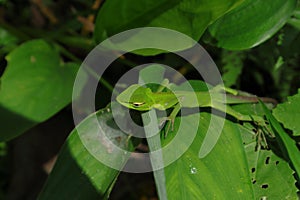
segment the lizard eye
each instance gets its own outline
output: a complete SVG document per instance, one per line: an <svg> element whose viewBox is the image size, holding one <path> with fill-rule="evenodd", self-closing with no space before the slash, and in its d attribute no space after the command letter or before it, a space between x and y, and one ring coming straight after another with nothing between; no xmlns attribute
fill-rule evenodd
<svg viewBox="0 0 300 200"><path fill-rule="evenodd" d="M145 104L146 103L140 102L135 102L131 104L135 107L139 107Z"/></svg>

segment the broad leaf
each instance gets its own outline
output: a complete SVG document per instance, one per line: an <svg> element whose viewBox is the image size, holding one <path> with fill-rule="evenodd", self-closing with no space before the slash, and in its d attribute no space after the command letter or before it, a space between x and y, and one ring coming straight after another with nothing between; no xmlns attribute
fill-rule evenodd
<svg viewBox="0 0 300 200"><path fill-rule="evenodd" d="M286 22L292 14L296 6L297 0L247 0L237 8L228 13L224 16L219 19L213 24L208 29L211 35L212 39L217 46L232 50L245 49L250 48L256 46L261 43L268 39L278 31Z"/></svg>
<svg viewBox="0 0 300 200"><path fill-rule="evenodd" d="M259 135L253 132L249 128L241 127L240 129L243 137L243 141L248 161L249 167L251 171L251 181L253 185L253 191L255 195L256 199L261 199L265 197L268 199L297 199L297 190L295 183L296 182L293 175L293 171L285 160L276 155L273 151L259 148L257 143L263 138L256 138L259 137L263 137L263 135Z"/></svg>
<svg viewBox="0 0 300 200"><path fill-rule="evenodd" d="M43 40L35 40L24 43L13 51L6 57L8 65L1 79L0 100L0 141L11 139L17 136L36 124L44 121L55 114L64 107L71 102L71 98L74 80L79 66L73 63L63 63L60 59L59 54Z"/></svg>
<svg viewBox="0 0 300 200"><path fill-rule="evenodd" d="M72 132L68 138L60 153L54 168L49 177L44 188L39 197L40 200L47 199L107 199L117 177L119 173L119 171L104 164L102 160L109 161L115 166L122 168L125 164L130 155L118 150L119 147L127 151L134 148L133 147L130 140L127 140L128 136L119 130L113 120L111 109L106 108L96 112L88 117L77 126ZM96 159L99 155L103 160ZM117 113L122 114L122 110Z"/></svg>
<svg viewBox="0 0 300 200"><path fill-rule="evenodd" d="M289 129L293 131L293 135L296 136L300 136L300 125L299 121L300 117L300 90L298 90L298 94L295 95L287 98L288 100L285 102L280 104L275 108L273 113L277 120L281 122L284 126L284 127Z"/></svg>
<svg viewBox="0 0 300 200"><path fill-rule="evenodd" d="M254 199L254 194L252 190L252 185L246 157L243 146L238 125L232 122L226 120L220 137L216 145L210 153L205 158L201 159L198 157L198 153L208 129L210 118L210 114L206 113L201 113L201 117L199 129L195 138L192 144L184 154L180 158L165 169L167 184L168 198L171 199ZM190 127L196 126L197 124L194 118L199 114L186 116L188 123L183 125L186 131L186 137L189 137L190 133ZM216 132L220 128L217 124L213 125Z"/></svg>
<svg viewBox="0 0 300 200"><path fill-rule="evenodd" d="M300 151L296 144L296 141L291 138L284 130L280 124L274 117L272 114L266 107L262 102L261 104L264 109L268 120L276 137L276 139L283 154L286 160L290 160L297 174L298 179L299 181L300 173Z"/></svg>
<svg viewBox="0 0 300 200"><path fill-rule="evenodd" d="M94 35L98 43L111 36L130 29L142 27L158 27L171 29L183 33L197 41L198 41L201 36L209 24L210 24L218 18L244 1L242 0L210 0L212 1L202 0L198 1L192 0L185 0L181 1L177 0L165 0L161 1L151 0L143 0L145 1L133 0L122 1L116 0L111 0L105 2L99 12L96 20L95 35ZM162 40L154 34L152 34L151 42L161 42L166 45L173 44L174 48L173 51L176 51L191 47L190 43L186 44L182 44L175 38L167 38ZM138 54L151 55L161 53L161 50L152 51L146 50L144 51L139 51ZM143 42L149 41L149 38L144 38ZM133 38L133 35L128 36ZM113 12L113 18L111 15Z"/></svg>
<svg viewBox="0 0 300 200"><path fill-rule="evenodd" d="M295 180L293 176L293 172L285 160L277 156L271 150L256 150L256 133L249 129L231 121L226 120L219 139L216 145L210 153L204 159L199 159L198 154L200 147L203 143L204 137L207 131L211 114L205 113L200 113L201 117L199 129L195 138L192 144L184 154L176 161L167 167L165 169L167 192L169 199L245 199L260 199L264 197L270 198L289 199L297 199L297 189L295 185ZM185 124L180 124L186 132L187 138L191 136L192 127L197 125L196 114L192 115L181 117L182 121L185 117ZM169 135L170 138L162 142L170 144L175 137L174 132L173 135ZM216 127L214 129L216 132L220 127L216 124L211 125ZM177 117L175 124L177 129L179 121ZM180 147L172 152L176 154ZM240 137L243 136L243 141Z"/></svg>

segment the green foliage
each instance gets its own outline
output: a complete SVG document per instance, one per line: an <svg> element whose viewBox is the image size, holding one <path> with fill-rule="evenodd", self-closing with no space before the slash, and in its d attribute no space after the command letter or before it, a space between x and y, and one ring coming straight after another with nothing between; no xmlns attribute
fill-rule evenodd
<svg viewBox="0 0 300 200"><path fill-rule="evenodd" d="M116 128L116 124L114 124L111 110L109 107L98 111L98 112L89 116L77 126L77 128L72 131L61 151L60 156L55 167L38 199L107 199L115 181L120 171L111 168L107 166L94 157L91 153L97 151L104 159L114 163L121 168L126 162L130 155L122 152L118 154L114 153L117 147L109 143L112 142L120 148L129 151L133 149L132 144L127 141L128 136ZM87 144L82 144L82 138L85 134L88 138L85 140L90 142ZM99 130L103 133L102 137L99 136ZM100 123L98 127L98 122Z"/></svg>
<svg viewBox="0 0 300 200"><path fill-rule="evenodd" d="M1 52L2 54L6 53L10 51L17 45L18 39L18 38L11 34L6 30L5 29L0 27L0 45L2 48L1 47Z"/></svg>
<svg viewBox="0 0 300 200"><path fill-rule="evenodd" d="M201 122L195 139L192 144L184 154L175 162L165 168L166 178L167 182L166 185L169 199L173 199L177 198L182 199L210 199L214 198L219 199L241 199L243 198L254 199L254 193L252 189L252 184L250 180L250 172L247 165L247 161L241 139L241 134L238 125L230 121L226 121L220 137L217 144L209 155L202 159L198 158L199 148L203 142L207 130L211 119L210 114L205 113L201 113ZM195 116L191 115L186 117L183 125L186 132L190 132L191 127L196 125ZM215 124L213 129L217 130L219 125Z"/></svg>
<svg viewBox="0 0 300 200"><path fill-rule="evenodd" d="M223 70L222 77L225 86L230 87L234 86L235 84L239 82L239 80L238 79L242 72L243 66L243 62L245 58L245 53L243 52L232 52L224 50L222 53L222 58Z"/></svg>
<svg viewBox="0 0 300 200"><path fill-rule="evenodd" d="M252 134L254 133L245 128L240 129L243 134L243 139L245 146L244 146L248 162L248 167L251 172L251 180L253 187L253 192L255 197L260 198L265 197L269 199L274 199L278 198L283 199L297 199L296 193L298 190L295 186L295 180L293 176L294 171L290 168L288 163L282 158L275 154L273 151L267 150L257 146L257 138L255 138L260 136ZM278 184L279 181L282 184ZM269 175L272 174L272 176Z"/></svg>
<svg viewBox="0 0 300 200"><path fill-rule="evenodd" d="M182 199L298 199L300 170L299 136L300 132L299 118L300 84L299 80L300 62L300 12L299 1L293 0L147 0L116 0L98 1L73 0L69 1L12 1L0 0L0 188L0 200L8 194L11 168L8 161L13 160L9 141L26 136L27 130L46 121L63 110L69 114L74 81L80 65L89 52L100 42L123 31L141 27L159 27L171 29L185 34L203 45L218 65L225 85L254 94L275 98L281 103L275 108L269 103L267 108L262 104L237 105L232 108L246 115L255 114L266 118L269 123L268 127L253 123L242 123L226 116L224 127L220 127L223 118L206 109L176 117L174 128L165 138L163 130L159 136L142 140L128 136L116 125L110 107L118 104L111 101L111 90L120 77L133 67L145 63L161 63L171 66L191 81L183 83L175 74L170 81L179 85L171 85L176 89L186 89L186 84L190 83L196 90L206 90L207 86L187 61L160 49L142 49L124 55L114 62L101 78L97 76L97 69L88 68L87 73L100 82L95 99L98 111L85 118L70 134L60 152L56 164L40 194L38 199L108 199L121 171L111 168L99 161L99 156L118 166L124 166L130 154L114 153L116 147L130 151L139 150L138 144L147 146L151 151L161 147L167 147L179 135L183 134L184 138L174 151L164 152L160 155L163 161L167 161L170 156L177 156L184 146L185 140L193 140L191 144L182 155L163 169L153 172L159 198ZM171 46L174 51L185 50L193 45L172 37L167 41L158 36L154 42L151 34L146 38L140 38L140 31L122 41L108 41L115 47L129 41L155 43L155 42ZM140 78L149 82L153 81L160 82L164 77L163 70L154 72L150 70L140 74ZM216 145L206 157L199 157L199 151L203 145ZM126 112L122 107L118 107L117 113L128 129ZM131 117L140 121L140 113L133 113ZM190 138L190 132L197 129L195 138ZM99 132L103 133L108 139L98 138ZM212 118L216 121L209 130L209 123ZM193 59L201 59L201 55L193 55ZM80 109L76 111L84 115L86 111ZM130 195L138 199L145 198L137 195ZM211 141L211 135L219 139ZM149 84L150 89L158 86ZM178 131L181 125L184 131ZM84 84L89 81L84 77Z"/></svg>
<svg viewBox="0 0 300 200"><path fill-rule="evenodd" d="M290 164L270 150L256 146L261 144L257 142L262 136L254 132L256 127L243 125L226 120L219 139L211 153L204 158L199 158L199 148L206 142L205 137L210 134L214 135L220 128L221 118L214 116L214 123L210 124L213 116L209 113L202 112L186 116L178 117L175 122L175 131L170 134L167 138L162 138L162 146L165 147L181 134L178 129L184 130L183 134L194 132L193 127L197 126L199 118L201 123L199 124L198 131L192 143L182 156L168 166L163 170L165 175L167 196L170 199L212 199L210 198L240 199L244 198L249 199L272 198L276 197L284 199L297 199L296 193L298 190L295 186L295 180L293 176L293 170L288 166ZM264 113L262 109L258 106L238 105L237 109L241 112L260 114ZM190 83L196 91L203 91L207 90L207 86L200 81L191 81ZM145 78L150 79L152 73L155 79L155 71L147 70L147 74L141 73ZM183 138L182 143L183 147L177 146L175 153L181 152L186 142ZM183 83L182 85L172 88L178 90L185 90L187 83ZM161 155L165 158L170 156L168 150ZM283 183L278 186L278 182ZM160 182L156 185L162 185ZM193 137L190 133L189 137Z"/></svg>
<svg viewBox="0 0 300 200"><path fill-rule="evenodd" d="M256 151L256 140L253 132L227 120L220 138L217 144L209 155L202 160L197 157L198 152L204 137L205 130L207 130L210 118L208 114L202 114L200 127L197 135L191 147L180 158L165 169L168 193L170 199L178 197L182 199L211 199L212 197L229 199L259 199L263 197L272 198L289 199L297 199L295 183L293 176L293 172L289 167L288 163L269 150L262 150ZM187 131L195 122L193 116L189 116L188 122L185 128ZM249 140L243 142L248 145L242 146L241 136L246 137L250 134ZM279 186L278 182L282 183Z"/></svg>
<svg viewBox="0 0 300 200"><path fill-rule="evenodd" d="M286 128L292 130L294 136L300 136L300 125L298 122L298 120L300 116L300 109L299 111L300 105L299 106L300 100L300 91L297 92L299 93L293 96L287 98L289 99L285 102L277 106L273 113L277 120L281 122L285 127Z"/></svg>
<svg viewBox="0 0 300 200"><path fill-rule="evenodd" d="M98 42L100 42L113 35L129 29L143 27L159 27L166 28L178 31L187 35L198 41L201 36L209 25L215 21L218 18L234 8L242 2L242 0L209 0L211 1L203 0L199 1L191 0L183 0L185 1L173 0L156 1L150 0L143 1L135 0L123 1L111 0L104 4L97 17L94 36ZM151 54L156 54L161 53L160 49L150 53ZM139 54L150 54L145 51L139 51ZM114 13L114 17L111 17L111 13ZM188 48L191 46L184 46L184 48ZM177 41L175 37L173 41Z"/></svg>
<svg viewBox="0 0 300 200"><path fill-rule="evenodd" d="M298 29L300 29L300 8L298 5L298 8L294 11L293 15L288 21L288 23Z"/></svg>
<svg viewBox="0 0 300 200"><path fill-rule="evenodd" d="M289 1L281 0L267 0L263 1L257 0L247 0L237 8L232 11L221 18L219 20L209 27L209 31L213 38L213 39L217 41L216 45L223 48L240 50L241 49L245 49L253 47L263 42L268 39L282 27L286 22L295 8L297 1L295 0L287 0Z"/></svg>
<svg viewBox="0 0 300 200"><path fill-rule="evenodd" d="M296 143L284 130L281 126L280 124L274 117L264 104L261 102L266 114L266 116L271 125L271 127L274 133L279 144L279 148L280 148L283 154L285 159L290 160L293 167L294 168L297 175L299 181L300 175L300 159L299 155L300 151L296 144Z"/></svg>
<svg viewBox="0 0 300 200"><path fill-rule="evenodd" d="M64 63L60 61L59 54L43 40L33 40L19 46L6 56L8 64L7 68L1 78L0 109L1 130L0 141L11 139L19 135L36 124L44 121L55 114L64 107L71 102L73 83L79 66L74 63ZM18 127L13 123L17 121Z"/></svg>

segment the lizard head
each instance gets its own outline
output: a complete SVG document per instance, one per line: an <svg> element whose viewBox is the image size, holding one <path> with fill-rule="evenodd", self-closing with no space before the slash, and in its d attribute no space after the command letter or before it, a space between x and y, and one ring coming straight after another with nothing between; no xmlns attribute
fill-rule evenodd
<svg viewBox="0 0 300 200"><path fill-rule="evenodd" d="M137 84L133 84L135 85L132 85L125 90L119 95L117 96L116 100L121 104L126 107L136 110L141 111L147 111L151 109L153 107L154 103L154 102L151 95L152 93L151 89L149 88L145 88Z"/></svg>

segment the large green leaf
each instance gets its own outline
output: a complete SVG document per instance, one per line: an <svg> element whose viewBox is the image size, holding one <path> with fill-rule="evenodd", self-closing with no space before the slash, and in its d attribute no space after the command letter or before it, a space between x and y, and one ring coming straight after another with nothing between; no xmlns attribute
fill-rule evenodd
<svg viewBox="0 0 300 200"><path fill-rule="evenodd" d="M300 136L300 125L299 121L300 117L300 90L298 90L298 94L295 95L287 98L289 99L285 102L281 104L277 105L277 107L275 108L273 113L277 120L283 123L284 127L289 129L293 131L293 135L296 136Z"/></svg>
<svg viewBox="0 0 300 200"><path fill-rule="evenodd" d="M198 154L200 147L203 143L204 138L207 131L211 115L208 113L201 113L201 118L198 132L192 144L184 154L176 161L164 169L165 170L167 193L169 199L260 199L264 197L270 198L287 199L297 199L297 190L293 173L288 164L285 160L277 156L271 150L256 150L256 133L236 123L226 120L220 137L216 145L211 152L204 159L199 159ZM197 126L196 115L185 116L187 124L181 124L186 132L186 137L189 137L193 126ZM215 132L220 128L217 124L213 124ZM241 139L241 135L248 140ZM168 144L171 139L165 140ZM176 150L174 150L173 154L177 154ZM179 122L178 118L175 123Z"/></svg>
<svg viewBox="0 0 300 200"><path fill-rule="evenodd" d="M296 141L291 138L284 130L280 124L262 102L261 104L265 110L266 116L269 122L279 144L279 146L283 154L285 159L290 161L292 164L294 169L297 174L298 181L299 181L300 175L300 151L298 147L297 146Z"/></svg>
<svg viewBox="0 0 300 200"><path fill-rule="evenodd" d="M108 161L121 168L126 162L130 154L126 154L122 151L117 151L119 147L125 150L133 149L131 141L127 140L128 136L119 130L113 120L111 109L106 108L96 112L88 117L77 126L72 132L68 138L60 153L54 168L49 177L39 197L40 200L79 199L107 199L117 177L119 173L119 171L106 165L94 157L101 156L104 160ZM83 135L85 135L87 140L85 140L83 145ZM96 152L97 150L98 154L93 154L90 152ZM122 111L116 112L121 115ZM103 137L107 137L107 140Z"/></svg>
<svg viewBox="0 0 300 200"><path fill-rule="evenodd" d="M97 41L100 42L107 38L120 32L139 27L157 27L166 28L178 31L187 35L198 41L201 36L209 24L210 24L218 18L244 1L242 0L180 0L162 0L164 1L148 0L141 1L139 0L129 0L125 1L113 0L106 1L100 10L97 17L94 35ZM158 41L167 44L174 43L174 51L184 49L190 47L191 44L181 44L176 47L177 40L173 37ZM162 51L150 52L139 51L140 54L156 54ZM150 41L154 42L159 39L153 33ZM146 38L143 40L150 40Z"/></svg>
<svg viewBox="0 0 300 200"><path fill-rule="evenodd" d="M210 34L217 46L229 49L234 49L234 50L251 48L263 42L271 37L275 33L284 25L291 15L296 7L297 0L247 0L237 8L228 13L219 19L213 24L208 29Z"/></svg>
<svg viewBox="0 0 300 200"><path fill-rule="evenodd" d="M256 138L264 136L256 134L248 128L242 127L240 129L243 137L243 141L248 161L248 167L251 171L251 181L253 185L253 191L255 195L256 199L262 199L264 196L268 199L297 199L297 192L298 190L295 184L295 180L293 176L293 171L285 160L276 155L273 151L265 149L260 148L257 143L259 141L263 138Z"/></svg>
<svg viewBox="0 0 300 200"><path fill-rule="evenodd" d="M59 54L43 40L35 40L24 43L13 51L6 57L8 65L1 79L0 102L0 141L7 140L17 136L37 123L44 121L55 114L64 107L71 102L73 84L79 65L72 63L63 63L60 59Z"/></svg>
<svg viewBox="0 0 300 200"><path fill-rule="evenodd" d="M200 159L198 156L199 150L207 131L210 119L210 114L206 113L201 113L201 117L199 130L192 144L184 154L176 161L167 167L165 168L168 196L169 199L254 199L254 195L252 189L252 185L246 157L243 146L238 126L234 122L227 121L224 125L221 136L212 151L204 158ZM190 127L196 126L195 115L186 116L188 124L184 124L186 132L186 137L189 137ZM216 132L220 128L218 124L213 125Z"/></svg>

